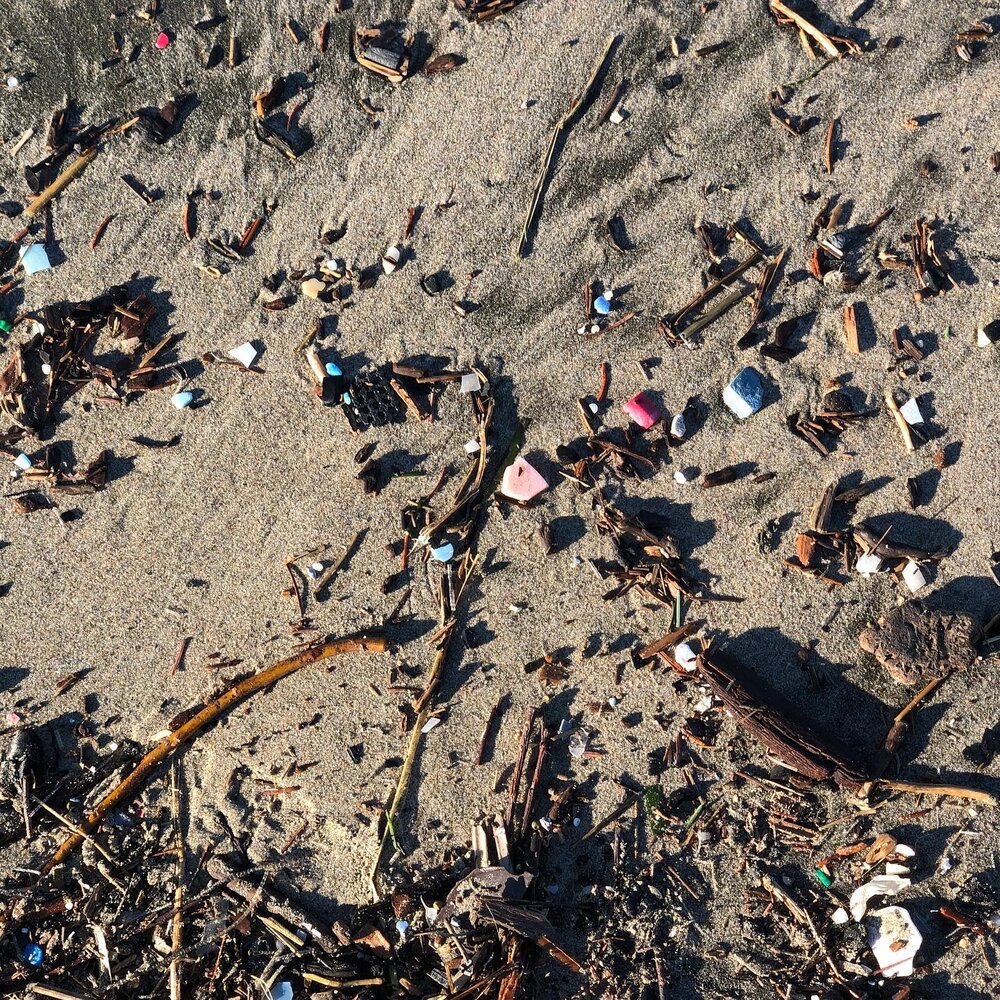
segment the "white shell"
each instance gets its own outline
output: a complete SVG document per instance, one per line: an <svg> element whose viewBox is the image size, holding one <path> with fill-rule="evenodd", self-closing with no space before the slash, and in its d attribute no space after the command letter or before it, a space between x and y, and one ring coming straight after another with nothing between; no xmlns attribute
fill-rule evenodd
<svg viewBox="0 0 1000 1000"><path fill-rule="evenodd" d="M382 253L381 264L384 274L390 274L395 270L399 263L401 256L401 249L397 246L390 246Z"/></svg>

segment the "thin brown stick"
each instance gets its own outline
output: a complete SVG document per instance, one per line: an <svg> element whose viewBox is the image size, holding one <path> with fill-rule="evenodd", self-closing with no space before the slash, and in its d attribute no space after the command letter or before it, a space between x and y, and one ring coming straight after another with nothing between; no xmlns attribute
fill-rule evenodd
<svg viewBox="0 0 1000 1000"><path fill-rule="evenodd" d="M616 39L612 37L608 42L602 55L595 65L585 87L575 99L553 129L548 146L542 160L537 180L529 204L516 250L516 257L524 257L532 233L537 223L544 194L548 184L558 143L564 132L569 129L581 108L586 104L597 81L604 69L613 51Z"/></svg>
<svg viewBox="0 0 1000 1000"><path fill-rule="evenodd" d="M90 149L86 150L71 164L67 167L41 192L32 200L24 211L25 216L31 218L44 208L47 204L61 193L63 189L89 165L96 156L98 151L95 146Z"/></svg>
<svg viewBox="0 0 1000 1000"><path fill-rule="evenodd" d="M137 794L157 769L207 727L240 702L304 667L328 658L354 652L384 652L388 645L383 635L375 633L332 640L308 648L234 684L174 732L170 734L147 753L128 776L100 801L79 824L81 832L75 833L62 842L43 868L43 873L47 873L67 858L88 834L98 827L108 813Z"/></svg>
<svg viewBox="0 0 1000 1000"><path fill-rule="evenodd" d="M185 852L181 813L180 790L178 776L178 762L176 758L172 761L171 772L171 808L175 830L176 870L176 882L174 892L174 915L172 919L171 952L169 976L170 1000L181 1000L182 981L181 977L180 956L183 945L183 915Z"/></svg>
<svg viewBox="0 0 1000 1000"><path fill-rule="evenodd" d="M979 801L991 806L996 806L997 802L994 796L984 791L956 785L946 784L934 784L881 778L872 783L877 787L881 787L916 795L932 795Z"/></svg>
<svg viewBox="0 0 1000 1000"><path fill-rule="evenodd" d="M829 123L825 138L824 157L824 164L827 174L832 174L833 170L833 144L836 130L839 119L835 117Z"/></svg>

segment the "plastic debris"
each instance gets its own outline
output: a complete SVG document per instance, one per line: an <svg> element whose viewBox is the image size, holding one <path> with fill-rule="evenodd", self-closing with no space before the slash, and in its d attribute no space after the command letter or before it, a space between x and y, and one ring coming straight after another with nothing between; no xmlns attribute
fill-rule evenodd
<svg viewBox="0 0 1000 1000"><path fill-rule="evenodd" d="M876 573L881 569L882 563L882 559L873 553L866 553L859 557L855 565L855 570L863 576L868 577Z"/></svg>
<svg viewBox="0 0 1000 1000"><path fill-rule="evenodd" d="M636 425L645 430L653 426L661 417L661 413L654 399L645 392L640 392L623 404L623 410Z"/></svg>
<svg viewBox="0 0 1000 1000"><path fill-rule="evenodd" d="M670 435L675 439L680 440L684 438L687 430L686 423L683 413L678 413L672 418L670 428Z"/></svg>
<svg viewBox="0 0 1000 1000"><path fill-rule="evenodd" d="M977 345L981 348L987 348L1000 341L1000 320L994 320L994 321L981 325L977 332Z"/></svg>
<svg viewBox="0 0 1000 1000"><path fill-rule="evenodd" d="M475 372L468 372L462 376L460 386L461 393L465 394L477 392L482 388L482 384L478 376Z"/></svg>
<svg viewBox="0 0 1000 1000"><path fill-rule="evenodd" d="M12 324L8 321L0 318L0 331L5 332L10 332L12 328Z"/></svg>
<svg viewBox="0 0 1000 1000"><path fill-rule="evenodd" d="M14 460L14 465L22 471L26 471L32 468L33 463L29 456L22 452L17 455Z"/></svg>
<svg viewBox="0 0 1000 1000"><path fill-rule="evenodd" d="M318 278L314 277L306 280L302 283L301 288L303 294L312 299L319 299L320 295L326 290L326 283Z"/></svg>
<svg viewBox="0 0 1000 1000"><path fill-rule="evenodd" d="M814 875L819 882L826 888L830 888L832 884L832 880L831 876L820 868L814 868Z"/></svg>
<svg viewBox="0 0 1000 1000"><path fill-rule="evenodd" d="M848 923L850 918L846 910L842 907L838 907L831 916L832 922L836 925L841 926Z"/></svg>
<svg viewBox="0 0 1000 1000"><path fill-rule="evenodd" d="M19 253L19 261L25 272L29 276L46 271L51 269L51 263L44 246L37 242L21 249Z"/></svg>
<svg viewBox="0 0 1000 1000"><path fill-rule="evenodd" d="M235 360L245 368L248 369L252 366L258 355L257 349L248 341L228 351L228 356Z"/></svg>
<svg viewBox="0 0 1000 1000"><path fill-rule="evenodd" d="M613 124L618 125L623 123L627 115L617 108L611 112L608 120Z"/></svg>
<svg viewBox="0 0 1000 1000"><path fill-rule="evenodd" d="M851 895L850 904L850 911L856 922L860 922L866 912L868 902L874 897L895 895L912 884L910 879L891 875L885 875L877 877L855 889Z"/></svg>
<svg viewBox="0 0 1000 1000"><path fill-rule="evenodd" d="M878 963L880 973L887 978L909 976L913 974L913 964L923 938L906 909L896 906L890 906L872 912L868 930L867 941Z"/></svg>
<svg viewBox="0 0 1000 1000"><path fill-rule="evenodd" d="M161 31L157 36L154 43L157 50L165 50L171 43L172 39L169 33L165 31Z"/></svg>
<svg viewBox="0 0 1000 1000"><path fill-rule="evenodd" d="M383 253L381 259L381 264L384 274L390 274L398 267L401 257L401 249L397 246L389 246Z"/></svg>
<svg viewBox="0 0 1000 1000"><path fill-rule="evenodd" d="M695 477L693 471L689 469L679 469L674 472L674 478L677 483L681 484L685 484L689 482Z"/></svg>
<svg viewBox="0 0 1000 1000"><path fill-rule="evenodd" d="M268 1000L293 1000L294 995L291 983L288 981L279 981L268 991Z"/></svg>
<svg viewBox="0 0 1000 1000"><path fill-rule="evenodd" d="M465 444L464 447L465 452L470 455L477 453L481 449L478 441L469 439Z"/></svg>
<svg viewBox="0 0 1000 1000"><path fill-rule="evenodd" d="M549 484L541 474L522 457L518 458L504 470L501 486L501 493L508 498L522 502L526 502L548 489Z"/></svg>
<svg viewBox="0 0 1000 1000"><path fill-rule="evenodd" d="M598 315L605 316L609 314L612 308L612 301L609 295L602 293L595 298L593 302L593 309Z"/></svg>
<svg viewBox="0 0 1000 1000"><path fill-rule="evenodd" d="M445 543L437 547L430 547L430 553L432 558L439 562L446 563L450 561L454 556L454 546L450 543Z"/></svg>
<svg viewBox="0 0 1000 1000"><path fill-rule="evenodd" d="M887 862L885 866L885 871L887 875L906 876L910 875L910 870L907 866L897 863L891 862Z"/></svg>
<svg viewBox="0 0 1000 1000"><path fill-rule="evenodd" d="M326 258L320 263L319 268L322 273L335 280L341 279L346 274L346 267L344 261L338 258Z"/></svg>
<svg viewBox="0 0 1000 1000"><path fill-rule="evenodd" d="M325 369L328 376L333 377L343 377L343 370L334 362L327 362L325 365Z"/></svg>
<svg viewBox="0 0 1000 1000"><path fill-rule="evenodd" d="M916 399L911 397L907 402L900 407L900 412L908 424L912 426L921 424L925 421Z"/></svg>
<svg viewBox="0 0 1000 1000"><path fill-rule="evenodd" d="M421 733L426 734L430 732L442 723L439 716L430 716L421 728Z"/></svg>
<svg viewBox="0 0 1000 1000"><path fill-rule="evenodd" d="M902 577L911 593L915 593L925 586L927 582L926 578L923 573L918 564L910 560L904 568L902 572Z"/></svg>
<svg viewBox="0 0 1000 1000"><path fill-rule="evenodd" d="M193 393L186 390L175 392L171 397L171 403L177 410L188 408L192 403L194 399Z"/></svg>
<svg viewBox="0 0 1000 1000"><path fill-rule="evenodd" d="M8 89L13 90L17 88L20 84L20 81L18 77L13 75L7 78L6 83Z"/></svg>
<svg viewBox="0 0 1000 1000"><path fill-rule="evenodd" d="M760 374L753 367L745 367L736 375L723 391L723 399L727 407L740 419L746 419L761 409L763 405L764 389Z"/></svg>
<svg viewBox="0 0 1000 1000"><path fill-rule="evenodd" d="M696 668L697 653L690 643L684 642L678 644L674 647L673 656L677 663L687 672L694 672Z"/></svg>
<svg viewBox="0 0 1000 1000"><path fill-rule="evenodd" d="M28 942L22 949L21 954L22 960L27 964L31 966L38 967L42 965L45 958L45 954L44 950L40 944L33 942Z"/></svg>

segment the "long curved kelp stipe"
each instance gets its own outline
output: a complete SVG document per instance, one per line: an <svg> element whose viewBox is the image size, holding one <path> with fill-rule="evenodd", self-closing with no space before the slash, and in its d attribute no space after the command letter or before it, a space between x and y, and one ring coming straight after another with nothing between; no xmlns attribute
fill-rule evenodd
<svg viewBox="0 0 1000 1000"><path fill-rule="evenodd" d="M84 841L84 836L98 827L111 810L135 796L152 775L182 747L238 703L304 667L325 659L353 652L383 652L388 644L381 633L374 632L329 641L308 648L234 684L175 731L168 735L146 754L129 775L106 796L94 808L79 824L79 832L74 832L63 841L43 868L44 874L63 861Z"/></svg>

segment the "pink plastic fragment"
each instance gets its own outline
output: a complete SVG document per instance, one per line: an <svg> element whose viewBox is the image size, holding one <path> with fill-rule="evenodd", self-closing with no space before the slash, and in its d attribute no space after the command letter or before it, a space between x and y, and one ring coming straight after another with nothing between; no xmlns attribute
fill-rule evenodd
<svg viewBox="0 0 1000 1000"><path fill-rule="evenodd" d="M160 50L167 48L171 44L172 38L167 32L163 31L158 34L155 40L155 47Z"/></svg>
<svg viewBox="0 0 1000 1000"><path fill-rule="evenodd" d="M641 392L623 404L623 411L642 429L650 429L661 417L661 413L655 401L646 392Z"/></svg>
<svg viewBox="0 0 1000 1000"><path fill-rule="evenodd" d="M504 471L501 486L501 493L508 498L522 502L526 502L546 490L549 485L542 475L523 458L519 457Z"/></svg>

